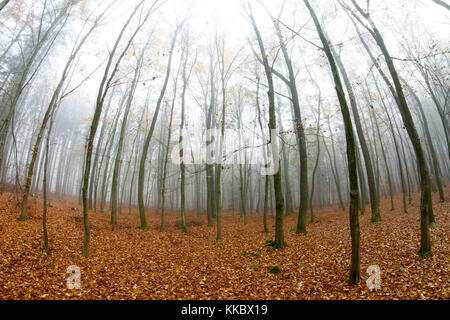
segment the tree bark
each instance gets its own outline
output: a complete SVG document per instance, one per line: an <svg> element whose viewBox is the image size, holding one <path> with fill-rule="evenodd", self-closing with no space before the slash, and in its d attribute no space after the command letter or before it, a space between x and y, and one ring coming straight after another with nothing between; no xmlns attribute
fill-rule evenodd
<svg viewBox="0 0 450 320"><path fill-rule="evenodd" d="M358 284L360 280L360 233L358 211L359 200L358 181L356 158L356 149L352 123L350 113L341 81L338 69L329 45L328 41L323 33L322 28L313 9L310 5L308 0L303 0L310 13L315 25L320 38L332 72L336 91L339 101L343 118L344 119L347 147L347 156L349 176L350 194L350 208L349 212L350 218L350 226L352 242L352 248L351 267L349 279L349 283L354 284Z"/></svg>
<svg viewBox="0 0 450 320"><path fill-rule="evenodd" d="M429 226L429 220L433 213L431 189L429 171L424 152L415 126L404 94L402 86L391 56L384 42L384 40L371 18L369 14L364 12L354 0L351 1L360 14L367 20L370 25L367 29L376 42L381 51L389 70L394 85L395 91L397 97L396 101L400 111L403 121L405 127L411 140L416 156L421 181L421 240L419 254L423 257L432 254Z"/></svg>
<svg viewBox="0 0 450 320"><path fill-rule="evenodd" d="M165 93L170 75L172 58L177 36L179 32L181 26L177 26L171 44L167 68L164 83L159 96L149 131L145 140L142 154L140 162L138 178L138 201L139 211L140 217L141 229L145 230L149 229L147 223L145 214L144 195L144 183L145 165L148 151L151 139L152 138L156 123L160 109Z"/></svg>
<svg viewBox="0 0 450 320"><path fill-rule="evenodd" d="M269 133L276 129L275 99L274 94L274 87L272 69L271 69L261 35L254 19L252 10L250 4L248 6L249 11L248 14L258 41L268 85L269 113ZM286 244L284 238L284 203L281 180L281 172L279 169L273 176L274 189L276 208L275 239L271 245L275 248L283 248ZM278 138L271 135L271 139L273 164L280 168L280 161L278 151Z"/></svg>

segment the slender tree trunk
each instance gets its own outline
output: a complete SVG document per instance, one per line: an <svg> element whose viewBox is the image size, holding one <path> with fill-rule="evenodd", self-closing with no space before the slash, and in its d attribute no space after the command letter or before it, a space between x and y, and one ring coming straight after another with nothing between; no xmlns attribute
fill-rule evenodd
<svg viewBox="0 0 450 320"><path fill-rule="evenodd" d="M295 129L299 151L300 163L300 202L296 234L307 234L306 226L309 196L308 195L309 190L308 175L308 167L307 148L306 141L301 113L299 100L295 75L291 60L290 58L277 20L273 19L275 28L277 33L284 58L289 74L289 79L284 78L284 77L273 69L272 72L286 82L289 88L291 96L292 105L295 117Z"/></svg>
<svg viewBox="0 0 450 320"><path fill-rule="evenodd" d="M377 222L381 221L381 218L379 206L380 202L378 193L376 188L375 177L372 162L362 126L357 105L356 98L345 68L340 57L336 52L332 46L331 50L335 58L337 66L339 67L341 75L347 90L352 111L357 134L358 136L365 165L368 184L369 188L371 207L372 213L371 218L371 222Z"/></svg>
<svg viewBox="0 0 450 320"><path fill-rule="evenodd" d="M103 78L101 82L97 98L96 105L87 144L85 163L85 167L83 177L82 197L83 205L84 237L82 255L87 258L89 257L90 229L90 225L88 215L88 198L87 200L89 178L91 167L91 163L94 139L96 134L105 98L107 94L114 76L117 71L121 61L137 33L149 16L151 11L149 10L146 16L137 28L119 57L114 68L110 75L111 64L120 41L126 29L139 8L143 4L142 0L135 8L122 29L109 56L109 57Z"/></svg>
<svg viewBox="0 0 450 320"><path fill-rule="evenodd" d="M111 221L112 229L113 231L117 222L117 192L119 176L119 170L121 163L122 151L126 130L128 118L130 110L136 89L139 78L140 78L141 70L148 41L141 53L136 66L132 82L131 87L129 91L124 114L122 122L120 134L114 164L112 185L111 188Z"/></svg>
<svg viewBox="0 0 450 320"><path fill-rule="evenodd" d="M352 248L351 267L349 279L349 283L356 284L360 281L360 233L358 211L359 200L358 181L356 158L356 149L352 123L350 113L341 82L340 75L331 51L330 48L329 43L322 31L321 26L314 11L310 5L308 0L303 0L308 9L312 17L330 65L333 76L336 91L340 104L345 126L346 139L347 145L347 155L349 175L350 193L350 224L352 243Z"/></svg>
<svg viewBox="0 0 450 320"><path fill-rule="evenodd" d="M10 0L4 0L0 2L0 11L8 4Z"/></svg>
<svg viewBox="0 0 450 320"><path fill-rule="evenodd" d="M423 257L432 254L429 226L429 222L430 218L433 214L432 198L430 182L429 171L424 152L410 111L404 94L402 86L391 56L385 44L382 36L369 15L365 13L354 0L351 1L360 14L365 18L370 25L368 30L376 42L381 51L389 70L394 86L396 95L396 99L403 121L405 127L411 140L416 156L421 181L421 240L419 254Z"/></svg>
<svg viewBox="0 0 450 320"><path fill-rule="evenodd" d="M291 192L289 168L289 156L287 151L286 153L286 146L283 142L282 147L283 166L284 172L285 191L286 197L285 201L286 209L286 216L288 216L294 211L293 206L293 201ZM280 108L277 108L278 120L281 132L284 132L284 130L281 119L281 115Z"/></svg>
<svg viewBox="0 0 450 320"><path fill-rule="evenodd" d="M267 220L268 207L269 189L269 176L265 176L264 191L264 195L263 216L263 220L264 232L269 234L269 230ZM264 145L266 142L267 138L266 136L265 138L264 132L261 115L260 102L259 98L260 84L260 78L258 77L257 76L258 80L257 85L256 100L256 104L258 115L258 120L261 132L262 132ZM264 163L267 163L267 158L265 148L266 150L267 146L263 146L263 151Z"/></svg>
<svg viewBox="0 0 450 320"><path fill-rule="evenodd" d="M360 206L361 215L365 215L365 208L367 203L366 196L366 182L364 178L364 173L362 168L361 157L359 153L359 152L358 148L356 151L357 163L358 174L359 180L360 190L361 208Z"/></svg>
<svg viewBox="0 0 450 320"><path fill-rule="evenodd" d="M388 118L389 123L390 127L390 131L394 142L394 147L397 157L399 169L401 183L402 191L402 197L403 209L404 213L408 213L407 209L406 192L407 194L406 185L402 162L402 158L400 155L399 147L391 117L384 100L381 100L383 107ZM380 97L382 96L378 86L377 82L375 82Z"/></svg>
<svg viewBox="0 0 450 320"><path fill-rule="evenodd" d="M182 226L182 230L186 233L187 231L185 203L185 184L186 168L185 164L183 160L184 155L184 151L182 147L183 137L183 132L185 125L185 116L186 94L192 72L195 62L192 65L191 69L187 71L187 67L189 56L189 44L187 39L183 49L183 53L184 57L182 74L183 84L183 88L181 98L181 113L180 134L179 138L180 150L180 154L179 152L181 162L180 165L180 173L181 177L180 184L180 199Z"/></svg>
<svg viewBox="0 0 450 320"><path fill-rule="evenodd" d="M317 125L316 136L317 152L315 164L312 175L311 182L311 190L309 208L310 206L310 222L313 223L314 221L313 202L313 198L315 190L315 181L316 173L318 169L320 157L321 148L320 147L320 132L321 110L321 98L319 95L318 112Z"/></svg>
<svg viewBox="0 0 450 320"><path fill-rule="evenodd" d="M252 10L250 4L248 6L250 19L257 38L262 58L269 89L268 91L269 107L269 131L271 134L271 138L270 142L272 146L272 158L273 163L278 170L274 173L273 178L275 198L276 205L275 240L271 245L275 248L283 248L286 244L284 238L284 203L281 180L280 161L278 151L278 137L272 135L272 130L276 130L276 122L274 88L272 69L271 69L261 35L254 19Z"/></svg>
<svg viewBox="0 0 450 320"><path fill-rule="evenodd" d="M436 181L436 184L438 188L440 199L440 201L445 201L445 199L442 181L441 175L441 171L438 158L436 153L431 135L429 128L428 123L421 101L409 85L406 85L410 92L416 102L417 106L423 121L424 133L429 145L430 153L434 169L434 177Z"/></svg>
<svg viewBox="0 0 450 320"><path fill-rule="evenodd" d="M374 116L372 110L370 113L373 118L377 132L380 145L384 162L386 170L386 172L389 188L391 204L391 211L395 211L394 198L394 192L392 178L390 170L389 162L388 162L386 154L382 137L380 131L376 116Z"/></svg>
<svg viewBox="0 0 450 320"><path fill-rule="evenodd" d="M43 185L43 229L44 245L44 249L47 253L50 251L49 244L47 226L47 187L48 165L49 143L49 141L53 124L53 120L52 118L50 121L50 126L47 133L47 136L45 148L45 162L44 166ZM53 118L53 114L52 117Z"/></svg>
<svg viewBox="0 0 450 320"><path fill-rule="evenodd" d="M154 113L153 118L149 131L145 140L142 154L140 162L138 180L138 199L139 211L140 217L141 229L145 230L149 229L147 223L145 213L144 194L144 181L145 167L147 156L148 151L151 139L153 135L154 130L158 116L162 101L164 97L170 75L172 58L177 36L181 26L178 26L174 34L171 45L170 50L167 69L165 78L163 86L158 99L156 108Z"/></svg>
<svg viewBox="0 0 450 320"><path fill-rule="evenodd" d="M169 156L170 144L172 129L173 113L176 99L177 87L177 80L175 80L174 91L171 108L170 115L168 131L167 138L167 145L165 154L162 174L161 187L161 217L160 232L164 232L165 226L165 197L166 187L167 165ZM183 233L187 231L183 229ZM186 225L184 223L183 227Z"/></svg>

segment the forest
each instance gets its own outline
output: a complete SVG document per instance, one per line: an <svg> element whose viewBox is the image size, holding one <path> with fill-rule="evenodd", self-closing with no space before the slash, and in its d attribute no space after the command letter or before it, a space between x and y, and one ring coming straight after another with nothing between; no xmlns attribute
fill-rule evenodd
<svg viewBox="0 0 450 320"><path fill-rule="evenodd" d="M445 300L449 299L450 129L450 2L446 0L126 0L0 0L0 300Z"/></svg>

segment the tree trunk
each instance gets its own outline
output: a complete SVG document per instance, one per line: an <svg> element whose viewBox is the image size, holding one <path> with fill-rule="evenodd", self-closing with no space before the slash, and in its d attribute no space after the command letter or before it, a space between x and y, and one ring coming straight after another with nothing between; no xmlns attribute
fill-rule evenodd
<svg viewBox="0 0 450 320"><path fill-rule="evenodd" d="M162 101L164 97L170 75L172 58L177 36L181 26L177 26L177 28L174 34L171 45L170 50L166 74L163 86L161 90L160 95L158 99L157 104L149 131L145 140L142 154L140 162L138 178L138 200L141 228L141 229L145 230L149 229L147 223L145 214L144 195L144 183L145 165L148 151L151 139L153 135L154 130L158 116Z"/></svg>
<svg viewBox="0 0 450 320"><path fill-rule="evenodd" d="M278 149L278 137L273 135L271 131L276 129L276 119L275 108L274 87L272 71L270 66L261 35L254 19L252 10L250 4L248 5L249 13L249 17L253 26L259 45L269 89L268 91L269 107L269 131L271 134L270 142L272 146L272 161L278 170L273 176L274 188L276 207L275 240L271 245L275 248L283 248L286 244L284 240L284 202L282 190L280 164Z"/></svg>
<svg viewBox="0 0 450 320"><path fill-rule="evenodd" d="M396 101L398 105L403 121L405 127L411 140L416 156L421 181L421 240L419 254L423 257L432 254L429 226L429 220L433 213L432 199L430 182L429 171L424 152L421 145L420 138L415 127L412 116L407 103L400 80L392 59L381 34L368 14L364 13L355 0L350 0L364 18L369 22L370 26L368 29L381 51L389 70L394 85L397 98Z"/></svg>
<svg viewBox="0 0 450 320"><path fill-rule="evenodd" d="M365 165L368 184L369 188L371 207L372 213L371 218L371 222L377 222L381 221L380 209L379 206L380 202L378 193L376 188L375 177L372 162L362 126L357 105L356 98L345 68L340 57L336 52L332 46L331 50L335 58L337 66L339 67L341 75L347 90L352 111L357 134L358 136Z"/></svg>
<svg viewBox="0 0 450 320"><path fill-rule="evenodd" d="M349 176L350 192L350 224L352 243L352 250L351 267L349 279L349 283L356 284L360 282L360 233L358 211L359 200L358 181L356 158L356 149L352 123L350 113L341 82L338 69L332 54L328 41L322 31L321 26L314 11L310 5L308 0L303 0L308 9L312 17L327 57L329 62L335 84L335 87L341 108L342 115L344 120L347 146L347 155Z"/></svg>

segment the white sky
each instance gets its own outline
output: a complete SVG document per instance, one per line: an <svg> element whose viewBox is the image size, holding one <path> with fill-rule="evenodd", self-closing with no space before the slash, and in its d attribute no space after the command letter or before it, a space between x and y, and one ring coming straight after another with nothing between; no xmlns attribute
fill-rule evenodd
<svg viewBox="0 0 450 320"><path fill-rule="evenodd" d="M158 43L152 43L149 55L156 61L155 52L168 45L175 22L189 16L189 29L194 36L195 47L207 47L216 32L225 34L227 48L232 54L246 44L246 37L253 38L253 30L245 15L242 7L246 0L168 0L149 20L145 28L137 39L142 43L152 28L156 28ZM425 30L440 42L443 47L449 48L450 20L449 15L444 8L436 5L430 0L371 0L371 7L374 19L381 30L393 55L397 55L396 37L400 37L404 27L408 25L423 25ZM86 76L104 60L112 46L123 24L137 0L119 1L114 10L108 17L109 23L98 30L89 40L80 57L79 74L74 83ZM329 94L330 100L335 98L326 68L321 69L317 66L325 60L319 58L316 49L302 39L296 38L293 53L294 60L300 67L299 86L303 86L300 94L304 102L309 103L310 97L316 94L314 86L310 83L302 84L302 80L306 81L309 77L302 68L302 63L312 64L314 76L322 87L322 91ZM339 19L334 18L335 11L332 0L309 1L316 6L319 17L326 17L324 26L335 41L347 40L354 35L353 28L345 15L341 11ZM297 28L311 20L302 0L287 0L281 20L290 26ZM89 110L93 109L100 79L103 73L103 65L76 94L81 108ZM253 9L257 22L263 33L264 39L268 44L276 37L270 19L258 1L253 0ZM353 54L355 42L349 41L344 48L348 54L344 58L348 71L357 76L362 69L366 73L364 63L368 58L360 51L358 56ZM316 33L310 22L302 31L306 38L318 44ZM66 55L73 44L68 43L66 53L59 52L49 65L64 65ZM282 0L266 0L262 1L275 16ZM104 6L110 2L101 0L83 0L88 12L100 4ZM155 80L152 96L156 100L160 84ZM136 59L128 55L123 64L132 66ZM135 98L143 100L143 94L147 90L142 90ZM62 68L54 68L50 71L56 75ZM165 63L166 57L160 55L159 60L161 64ZM175 71L178 61L174 59L173 70ZM251 54L248 45L244 54ZM204 55L200 61L207 66ZM123 44L129 34L124 37ZM153 1L146 1L148 5ZM199 88L190 88L197 91Z"/></svg>

